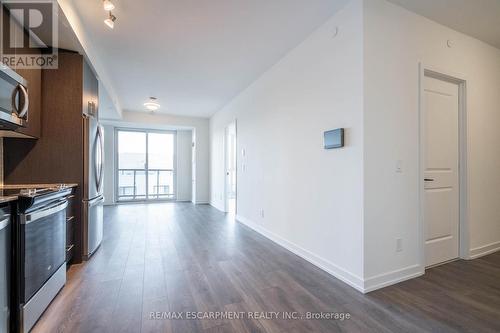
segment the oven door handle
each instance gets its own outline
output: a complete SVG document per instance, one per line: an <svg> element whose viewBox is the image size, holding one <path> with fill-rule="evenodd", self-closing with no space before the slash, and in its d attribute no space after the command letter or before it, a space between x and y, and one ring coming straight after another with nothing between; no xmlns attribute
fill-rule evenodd
<svg viewBox="0 0 500 333"><path fill-rule="evenodd" d="M24 214L21 219L21 224L28 224L61 211L67 208L68 204L68 200L66 200L62 202L58 202L57 204L50 206L45 209L31 213L27 214Z"/></svg>

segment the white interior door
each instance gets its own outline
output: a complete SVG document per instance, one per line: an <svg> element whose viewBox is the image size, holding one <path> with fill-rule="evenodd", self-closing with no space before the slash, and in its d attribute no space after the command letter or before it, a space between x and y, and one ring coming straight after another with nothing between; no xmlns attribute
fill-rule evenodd
<svg viewBox="0 0 500 333"><path fill-rule="evenodd" d="M454 259L459 256L459 149L459 85L429 77L425 77L424 86L424 136L425 140L424 171L424 214L426 267Z"/></svg>

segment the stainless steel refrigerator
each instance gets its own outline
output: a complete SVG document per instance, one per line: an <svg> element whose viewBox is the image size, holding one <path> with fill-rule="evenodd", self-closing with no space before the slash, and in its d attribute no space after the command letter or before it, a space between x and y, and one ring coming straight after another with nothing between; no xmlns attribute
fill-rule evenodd
<svg viewBox="0 0 500 333"><path fill-rule="evenodd" d="M83 240L84 260L88 260L99 247L102 241L103 235L103 204L104 200L103 191L104 142L102 127L98 124L97 111L84 116L84 134L85 138L84 143L84 173L83 196L82 209L83 207L83 227L84 235Z"/></svg>

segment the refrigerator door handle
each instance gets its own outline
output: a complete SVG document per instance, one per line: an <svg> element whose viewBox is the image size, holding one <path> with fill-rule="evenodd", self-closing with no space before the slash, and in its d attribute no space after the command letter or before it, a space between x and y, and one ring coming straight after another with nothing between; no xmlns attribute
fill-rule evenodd
<svg viewBox="0 0 500 333"><path fill-rule="evenodd" d="M98 125L97 128L96 140L95 159L94 164L95 162L95 178L97 190L99 192L101 192L101 189L103 177L103 166L104 152L104 148L102 130L101 126Z"/></svg>
<svg viewBox="0 0 500 333"><path fill-rule="evenodd" d="M88 207L91 207L96 205L99 204L104 201L104 197L102 196L100 196L96 198L89 201L88 202Z"/></svg>

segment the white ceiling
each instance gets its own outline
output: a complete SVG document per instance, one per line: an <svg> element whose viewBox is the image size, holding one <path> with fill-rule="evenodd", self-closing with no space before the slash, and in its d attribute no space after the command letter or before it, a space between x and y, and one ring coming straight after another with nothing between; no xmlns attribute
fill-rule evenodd
<svg viewBox="0 0 500 333"><path fill-rule="evenodd" d="M114 31L109 29L102 23L106 15L102 8L101 0L67 0L72 4L92 45L94 57L98 59L106 73L116 97L123 110L145 112L143 105L150 95L157 97L162 106L159 112L179 115L209 117L255 80L343 6L348 0L119 0L113 0L117 8L113 11L117 18ZM500 48L500 0L389 0L427 18L474 37ZM109 96L101 109L102 113L107 118L117 117L115 104Z"/></svg>
<svg viewBox="0 0 500 333"><path fill-rule="evenodd" d="M476 38L490 44L500 49L500 0L389 0L389 1L446 26Z"/></svg>
<svg viewBox="0 0 500 333"><path fill-rule="evenodd" d="M117 8L112 12L118 17L113 31L102 23L106 16L100 0L71 0L90 38L96 55L105 67L122 108L129 111L144 111L143 103L151 96L157 97L162 105L160 112L190 116L209 117L260 76L292 48L296 46L347 2L347 0L151 0L144 1L132 0L113 0Z"/></svg>

